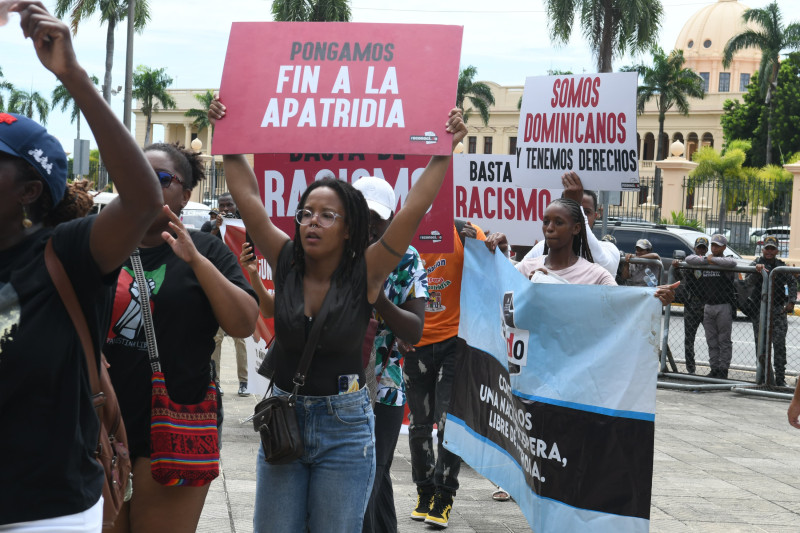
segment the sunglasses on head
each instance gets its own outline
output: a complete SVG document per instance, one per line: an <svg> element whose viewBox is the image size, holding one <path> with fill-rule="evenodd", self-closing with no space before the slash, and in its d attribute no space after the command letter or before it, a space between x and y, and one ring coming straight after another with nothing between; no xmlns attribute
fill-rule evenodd
<svg viewBox="0 0 800 533"><path fill-rule="evenodd" d="M155 172L158 178L162 188L168 188L173 180L177 181L181 186L185 186L185 181L181 178L177 176L166 171L161 170Z"/></svg>

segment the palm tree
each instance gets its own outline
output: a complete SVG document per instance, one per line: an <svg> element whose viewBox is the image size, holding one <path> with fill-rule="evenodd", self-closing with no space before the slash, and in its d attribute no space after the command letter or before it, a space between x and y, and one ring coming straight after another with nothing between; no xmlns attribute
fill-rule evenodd
<svg viewBox="0 0 800 533"><path fill-rule="evenodd" d="M51 109L55 109L60 106L60 111L65 112L69 106L70 112L70 123L77 121L77 139L80 139L80 110L72 96L63 84L59 84L53 91L51 97ZM92 74L91 79L95 85L99 85L99 79Z"/></svg>
<svg viewBox="0 0 800 533"><path fill-rule="evenodd" d="M14 91L14 87L11 83L6 81L2 79L3 75L2 68L0 68L0 111L3 111L5 102L4 103L3 91L7 91L10 93Z"/></svg>
<svg viewBox="0 0 800 533"><path fill-rule="evenodd" d="M70 11L69 17L73 35L77 34L78 29L81 22L91 17L96 11L100 12L101 23L107 23L106 54L104 81L102 87L104 99L110 103L112 83L112 73L114 48L114 32L117 24L126 18L128 10L128 0L57 0L54 12L61 19ZM137 32L141 33L149 20L150 16L148 0L136 0L135 9L134 26Z"/></svg>
<svg viewBox="0 0 800 533"><path fill-rule="evenodd" d="M184 116L195 118L192 125L197 130L198 134L203 130L210 127L212 132L212 140L213 138L214 125L208 120L208 111L215 96L213 90L208 90L202 94L194 94L194 98L201 104L202 108L192 108L185 112Z"/></svg>
<svg viewBox="0 0 800 533"><path fill-rule="evenodd" d="M652 49L653 58L651 63L625 67L621 70L638 72L642 81L637 90L637 110L639 114L643 113L646 105L651 99L655 99L658 114L659 128L657 140L657 151L656 160L662 160L664 156L664 145L662 141L666 113L674 107L683 115L688 115L690 106L689 97L704 98L703 79L692 70L684 67L685 61L682 50L674 50L667 56L659 46ZM656 167L654 189L654 203L658 203L660 199L660 168Z"/></svg>
<svg viewBox="0 0 800 533"><path fill-rule="evenodd" d="M656 44L663 13L663 9L660 0L546 0L546 8L552 40L558 43L566 44L571 36L576 13L580 14L580 26L597 60L598 72L612 72L612 57L632 53L643 52Z"/></svg>
<svg viewBox="0 0 800 533"><path fill-rule="evenodd" d="M349 22L351 18L350 0L272 0L272 13L275 21L297 21L320 22L330 21L335 22Z"/></svg>
<svg viewBox="0 0 800 533"><path fill-rule="evenodd" d="M475 82L474 79L477 72L476 67L470 65L460 71L459 75L457 92L456 107L463 109L464 100L468 99L471 104L476 108L483 121L484 125L488 125L489 115L489 106L495 104L495 100L493 95L489 86L482 82ZM469 114L472 108L464 110L463 116L465 124L468 120Z"/></svg>
<svg viewBox="0 0 800 533"><path fill-rule="evenodd" d="M42 125L46 125L48 116L49 106L47 100L36 91L32 90L30 92L17 89L13 90L9 99L8 107L10 112L21 114L29 118L33 118L35 113L39 116L39 121Z"/></svg>
<svg viewBox="0 0 800 533"><path fill-rule="evenodd" d="M159 109L159 103L163 109L171 109L176 107L175 101L166 90L172 83L172 78L166 75L164 68L154 70L140 64L134 73L132 96L138 100L141 105L141 110L146 117L145 146L149 145L152 125L152 114Z"/></svg>
<svg viewBox="0 0 800 533"><path fill-rule="evenodd" d="M772 98L772 94L777 85L777 81L780 68L780 52L785 49L800 50L800 24L792 23L784 27L780 10L776 0L764 8L748 9L742 14L742 19L745 24L754 23L761 27L757 29L749 28L734 36L726 43L723 53L723 65L726 69L730 64L735 53L746 48L757 48L761 50L762 56L759 69L760 75L760 91L768 107L768 118L765 163L770 166L772 159L772 136L773 112L774 106Z"/></svg>

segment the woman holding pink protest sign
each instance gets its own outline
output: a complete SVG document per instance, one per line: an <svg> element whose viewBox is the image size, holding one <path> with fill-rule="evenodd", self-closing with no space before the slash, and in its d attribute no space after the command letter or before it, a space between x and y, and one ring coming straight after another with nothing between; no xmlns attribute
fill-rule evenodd
<svg viewBox="0 0 800 533"><path fill-rule="evenodd" d="M434 156L381 238L369 246L369 211L363 195L343 180L327 179L313 182L302 195L296 214L295 235L293 239L276 227L265 212L255 175L243 155L225 155L224 160L227 183L255 245L262 251L273 271L275 286L275 370L272 394L291 398L305 447L302 457L287 464L269 464L262 445L257 458L257 481L254 529L257 533L311 531L351 533L360 529L375 475L374 420L363 369L362 345L370 315L388 274L395 268L416 232L421 219L434 201L450 163L450 156ZM447 132L453 134L453 148L467 134L460 110L452 109L447 118ZM308 336L319 335L305 379L294 379ZM209 110L209 119L218 120L225 116L225 106L216 99Z"/></svg>

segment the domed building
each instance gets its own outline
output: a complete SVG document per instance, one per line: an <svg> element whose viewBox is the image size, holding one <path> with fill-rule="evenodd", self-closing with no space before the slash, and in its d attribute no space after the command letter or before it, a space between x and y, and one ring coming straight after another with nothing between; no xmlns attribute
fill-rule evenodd
<svg viewBox="0 0 800 533"><path fill-rule="evenodd" d="M752 47L738 52L727 69L722 66L723 49L730 38L744 31L746 27L742 21L742 14L749 7L735 0L719 0L695 13L684 25L677 38L674 49L681 49L686 60L685 66L697 72L704 80L706 95L704 99L690 99L690 116L684 116L673 109L666 115L662 154L665 158L668 154L667 146L676 140L683 142L686 147L686 154L689 158L701 146L722 147L723 136L720 120L725 99L742 99L752 76L758 69L761 58L761 51ZM658 116L654 100L645 107L645 113L638 117L637 126L643 171L649 169L652 173L652 163L646 163L656 158L655 138L658 133Z"/></svg>

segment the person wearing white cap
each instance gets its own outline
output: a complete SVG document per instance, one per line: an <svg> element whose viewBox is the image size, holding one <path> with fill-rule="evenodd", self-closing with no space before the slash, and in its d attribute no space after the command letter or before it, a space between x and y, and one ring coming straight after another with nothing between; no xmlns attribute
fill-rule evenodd
<svg viewBox="0 0 800 533"><path fill-rule="evenodd" d="M384 290L374 304L378 326L374 342L374 358L369 367L373 372L366 375L368 386L377 385L376 400L374 405L375 425L376 473L362 528L363 533L397 531L397 522L390 471L394 452L403 420L406 400L402 366L403 356L396 345L401 338L404 343L415 344L420 340L423 331L426 300L428 296L426 272L419 254L414 247L409 246L397 266L388 276L384 284ZM369 235L371 243L378 242L393 218L396 201L392 187L383 179L369 176L360 178L352 185L363 194L370 211Z"/></svg>
<svg viewBox="0 0 800 533"><path fill-rule="evenodd" d="M732 353L732 342L731 337L733 317L736 309L735 305L734 272L727 272L720 270L703 270L701 279L705 287L703 291L705 301L703 324L709 351L709 362L711 370L707 377L727 379ZM722 234L716 234L711 236L711 255L701 256L693 254L686 257L685 262L689 265L710 265L730 268L736 266L736 260L731 257L725 257L724 252L727 245L727 239Z"/></svg>

